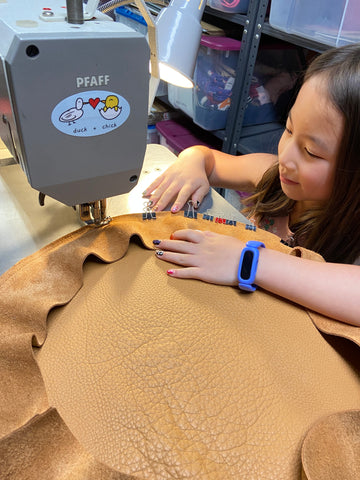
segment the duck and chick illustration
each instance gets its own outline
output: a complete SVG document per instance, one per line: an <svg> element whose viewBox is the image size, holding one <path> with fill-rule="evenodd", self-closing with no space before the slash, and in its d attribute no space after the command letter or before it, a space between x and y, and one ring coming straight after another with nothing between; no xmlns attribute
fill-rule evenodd
<svg viewBox="0 0 360 480"><path fill-rule="evenodd" d="M94 99L90 99L89 102L84 102L82 98L77 98L76 102L74 107L70 108L62 113L59 118L59 122L67 123L69 126L73 124L83 116L84 112L83 108L85 104L89 104L95 109L99 102L103 103L104 107L99 110L100 115L107 120L112 120L119 116L123 108L119 104L119 100L117 96L113 95L108 95L105 100Z"/></svg>

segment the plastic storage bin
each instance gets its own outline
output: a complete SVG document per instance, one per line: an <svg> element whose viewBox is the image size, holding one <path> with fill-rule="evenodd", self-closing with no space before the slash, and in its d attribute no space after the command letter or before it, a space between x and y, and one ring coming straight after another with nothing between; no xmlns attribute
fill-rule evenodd
<svg viewBox="0 0 360 480"><path fill-rule="evenodd" d="M147 144L158 144L160 143L160 139L159 134L156 128L156 125L150 124L149 124L147 128Z"/></svg>
<svg viewBox="0 0 360 480"><path fill-rule="evenodd" d="M172 152L177 155L183 150L191 146L197 145L201 145L210 146L210 145L201 140L188 129L182 125L172 120L162 121L156 124L156 128L159 134L160 138L160 144L167 147Z"/></svg>
<svg viewBox="0 0 360 480"><path fill-rule="evenodd" d="M168 83L168 99L170 103L173 107L181 110L185 113L192 118L194 117L193 106L193 88L185 88L179 87Z"/></svg>
<svg viewBox="0 0 360 480"><path fill-rule="evenodd" d="M217 130L225 128L232 90L235 79L235 74L241 42L227 37L222 37L202 36L194 75L194 81L195 85L193 99L193 119L196 124L207 130Z"/></svg>
<svg viewBox="0 0 360 480"><path fill-rule="evenodd" d="M332 46L339 46L360 41L360 0L272 0L271 4L269 21L272 27L279 29L288 33L300 36Z"/></svg>
<svg viewBox="0 0 360 480"><path fill-rule="evenodd" d="M226 128L227 116L231 101L232 88L235 80L235 71L241 42L223 37L202 36L194 77L195 89L186 89L169 85L168 90L169 94L168 98L172 106L183 111L198 125L205 130L220 130ZM297 48L281 41L261 46L258 53L249 93L243 122L244 126L261 124L283 120L282 116L292 99L298 75L303 69L299 56Z"/></svg>
<svg viewBox="0 0 360 480"><path fill-rule="evenodd" d="M247 13L248 10L249 0L208 0L207 5L214 9L230 13Z"/></svg>
<svg viewBox="0 0 360 480"><path fill-rule="evenodd" d="M119 7L115 9L115 20L126 25L131 28L145 35L147 34L147 25L145 19L133 9L130 7Z"/></svg>
<svg viewBox="0 0 360 480"><path fill-rule="evenodd" d="M247 126L272 122L281 122L285 121L289 106L293 100L299 75L303 68L297 47L281 42L276 42L270 44L264 45L259 49L250 87L243 121L243 125Z"/></svg>

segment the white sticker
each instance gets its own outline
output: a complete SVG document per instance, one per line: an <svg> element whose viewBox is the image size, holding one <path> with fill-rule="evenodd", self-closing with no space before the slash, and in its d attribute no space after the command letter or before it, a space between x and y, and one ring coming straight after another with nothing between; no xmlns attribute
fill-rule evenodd
<svg viewBox="0 0 360 480"><path fill-rule="evenodd" d="M60 131L69 135L83 137L90 137L105 134L114 130L123 124L129 116L130 112L130 106L126 99L119 95L112 92L96 90L73 95L64 99L56 105L52 112L51 118L52 124Z"/></svg>

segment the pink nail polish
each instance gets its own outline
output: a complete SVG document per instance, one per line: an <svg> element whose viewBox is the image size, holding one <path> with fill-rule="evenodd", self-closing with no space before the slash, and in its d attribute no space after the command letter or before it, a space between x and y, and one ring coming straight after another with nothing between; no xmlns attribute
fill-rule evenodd
<svg viewBox="0 0 360 480"><path fill-rule="evenodd" d="M179 207L177 206L173 206L171 209L172 212L174 213L178 211L179 209Z"/></svg>
<svg viewBox="0 0 360 480"><path fill-rule="evenodd" d="M174 270L173 269L169 269L168 271L167 269L167 274L169 275L173 275L174 274Z"/></svg>

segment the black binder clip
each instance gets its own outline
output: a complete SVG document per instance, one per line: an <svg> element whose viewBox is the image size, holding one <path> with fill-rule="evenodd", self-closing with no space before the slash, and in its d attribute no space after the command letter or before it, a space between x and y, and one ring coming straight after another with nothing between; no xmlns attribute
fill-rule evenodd
<svg viewBox="0 0 360 480"><path fill-rule="evenodd" d="M153 201L149 201L144 203L144 207L142 215L142 219L145 220L155 220L156 218L156 212L152 210Z"/></svg>

